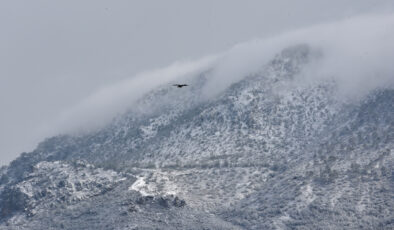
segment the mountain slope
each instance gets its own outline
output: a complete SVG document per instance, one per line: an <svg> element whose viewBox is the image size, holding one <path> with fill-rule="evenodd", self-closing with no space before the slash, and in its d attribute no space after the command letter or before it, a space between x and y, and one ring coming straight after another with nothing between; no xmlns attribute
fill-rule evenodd
<svg viewBox="0 0 394 230"><path fill-rule="evenodd" d="M394 227L393 170L394 120L394 90L390 88L378 88L359 100L347 101L338 97L338 83L333 80L320 80L303 83L297 81L306 65L319 58L319 54L307 45L298 45L284 50L258 71L233 84L216 98L204 98L204 89L214 69L210 69L188 78L190 87L180 90L167 86L158 87L140 99L127 113L117 117L111 123L99 130L78 136L65 135L51 138L41 143L33 152L24 154L1 171L0 198L1 228L41 229L47 226L70 229L205 229L297 229L364 228L373 229Z"/></svg>

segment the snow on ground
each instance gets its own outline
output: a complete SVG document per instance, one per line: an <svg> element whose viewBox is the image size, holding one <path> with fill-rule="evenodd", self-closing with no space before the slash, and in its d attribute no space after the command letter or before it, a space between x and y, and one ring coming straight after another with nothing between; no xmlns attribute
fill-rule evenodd
<svg viewBox="0 0 394 230"><path fill-rule="evenodd" d="M119 182L126 180L125 176L121 175L114 171L97 168L89 164L83 162L79 162L73 165L59 161L51 162L47 162L43 161L34 166L33 172L29 174L25 180L15 185L15 190L27 196L26 202L30 204L30 212L33 213L43 205L46 206L53 202L73 202L82 200L105 192L113 188Z"/></svg>
<svg viewBox="0 0 394 230"><path fill-rule="evenodd" d="M312 188L311 184L307 184L301 188L301 195L300 197L302 201L303 201L305 205L308 205L313 202L316 197L313 192L313 186Z"/></svg>
<svg viewBox="0 0 394 230"><path fill-rule="evenodd" d="M143 196L152 195L175 195L180 197L185 200L190 207L205 209L209 209L217 207L229 206L244 198L258 190L258 186L263 182L267 180L268 176L271 171L265 168L249 167L242 167L228 168L225 167L221 168L208 168L204 169L200 168L160 169L138 169L144 171L137 176L137 180L129 187L129 190L134 190L140 192Z"/></svg>
<svg viewBox="0 0 394 230"><path fill-rule="evenodd" d="M135 182L129 187L129 190L132 190L140 192L143 196L154 195L154 194L149 193L149 189L148 189L147 185L143 176L139 176Z"/></svg>

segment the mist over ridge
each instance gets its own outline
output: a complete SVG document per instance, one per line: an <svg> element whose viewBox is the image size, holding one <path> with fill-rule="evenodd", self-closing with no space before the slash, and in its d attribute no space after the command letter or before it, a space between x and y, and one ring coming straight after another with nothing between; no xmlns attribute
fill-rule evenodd
<svg viewBox="0 0 394 230"><path fill-rule="evenodd" d="M394 5L393 0L336 0L328 1L300 0L296 1L288 0L269 1L251 0L246 3L235 0L221 0L190 2L179 0L172 0L161 2L151 0L143 1L132 0L128 1L88 0L82 2L74 0L58 2L43 0L30 1L26 0L15 1L5 0L0 10L0 22L4 35L0 39L0 109L0 145L0 165L8 163L22 152L31 151L44 138L77 129L78 120L89 120L89 127L102 125L122 109L106 110L101 112L94 121L82 117L84 112L76 112L86 98L102 89L132 77L140 72L162 68L178 60L195 60L210 54L220 53L241 42L288 33L296 29L352 18L362 14L381 15L393 13ZM74 124L71 117L79 117ZM93 110L93 104L86 111Z"/></svg>
<svg viewBox="0 0 394 230"><path fill-rule="evenodd" d="M156 88L179 82L183 83L191 77L196 76L205 71L210 70L207 83L203 86L203 94L204 100L212 100L232 84L252 74L257 73L282 50L297 45L307 45L313 54L312 58L291 83L292 87L319 81L333 80L339 86L338 97L344 100L358 100L372 90L382 87L391 88L394 84L394 66L390 63L394 58L394 44L389 41L394 40L394 14L368 15L324 24L297 30L266 39L257 39L237 45L230 50L195 61L179 61L166 68L145 72L131 78L101 89L72 108L65 111L62 117L55 122L56 128L47 133L66 132L74 132L81 128L87 130L101 127L111 121L114 116L124 113L140 98L150 91Z"/></svg>
<svg viewBox="0 0 394 230"><path fill-rule="evenodd" d="M68 109L55 121L46 123L45 138L32 152L24 152L7 166L0 167L0 230L41 229L196 229L232 229L236 230L285 229L394 229L393 169L394 165L394 103L393 32L394 14L370 14L290 31L265 39L256 39L239 44L228 50L194 61L179 61L165 68L147 71L104 87ZM188 84L179 89L173 84Z"/></svg>

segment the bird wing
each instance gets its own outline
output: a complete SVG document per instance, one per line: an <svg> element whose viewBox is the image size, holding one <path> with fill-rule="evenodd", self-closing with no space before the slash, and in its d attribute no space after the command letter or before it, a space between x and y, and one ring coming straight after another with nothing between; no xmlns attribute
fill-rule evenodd
<svg viewBox="0 0 394 230"><path fill-rule="evenodd" d="M180 88L185 86L189 86L186 84L173 84L173 86L176 86Z"/></svg>

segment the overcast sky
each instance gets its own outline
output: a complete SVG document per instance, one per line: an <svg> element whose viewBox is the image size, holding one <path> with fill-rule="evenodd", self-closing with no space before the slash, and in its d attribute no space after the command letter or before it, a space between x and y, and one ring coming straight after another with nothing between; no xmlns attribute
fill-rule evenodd
<svg viewBox="0 0 394 230"><path fill-rule="evenodd" d="M134 76L140 72L167 66L178 60L191 60L226 50L234 45L251 39L268 37L298 28L348 18L362 14L387 12L391 13L394 8L394 0L255 0L232 1L228 0L168 0L164 1L154 0L107 0L65 0L61 1L45 0L1 0L0 8L0 165L6 164L24 151L30 151L49 134L44 131L49 123L99 89Z"/></svg>

